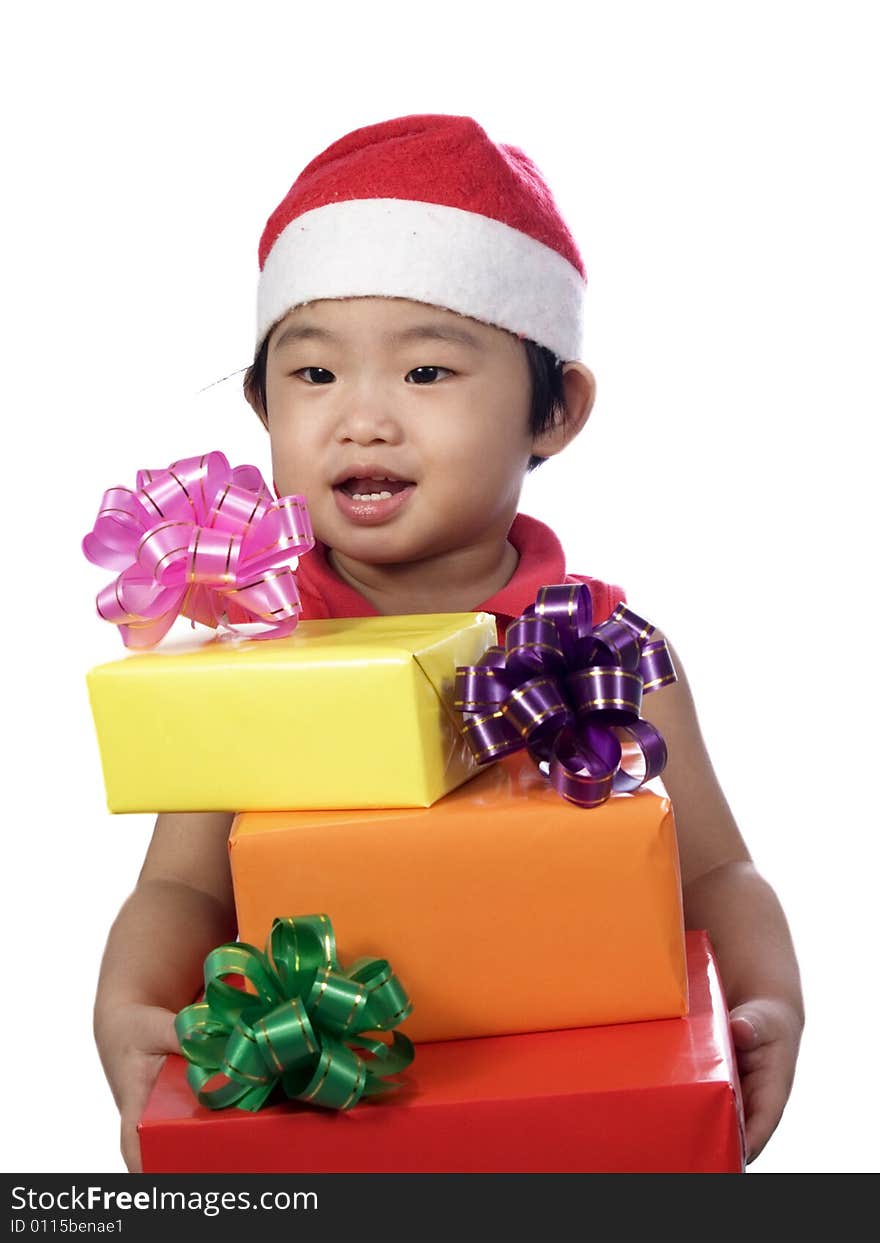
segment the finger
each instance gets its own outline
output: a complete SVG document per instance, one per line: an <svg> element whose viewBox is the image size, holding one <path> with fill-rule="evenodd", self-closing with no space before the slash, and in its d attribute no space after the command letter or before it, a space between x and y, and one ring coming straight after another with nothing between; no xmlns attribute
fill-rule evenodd
<svg viewBox="0 0 880 1243"><path fill-rule="evenodd" d="M749 1073L742 1081L743 1103L746 1123L745 1130L747 1160L750 1164L760 1153L777 1127L788 1099L789 1086L782 1068L772 1062L767 1066Z"/></svg>
<svg viewBox="0 0 880 1243"><path fill-rule="evenodd" d="M175 1030L175 1013L159 1007L146 1007L143 1012L142 1023L141 1046L145 1051L157 1053L180 1052L180 1046Z"/></svg>
<svg viewBox="0 0 880 1243"><path fill-rule="evenodd" d="M730 1029L737 1049L748 1050L754 1049L780 1036L780 1015L778 1006L763 999L752 999L730 1010L729 1016Z"/></svg>
<svg viewBox="0 0 880 1243"><path fill-rule="evenodd" d="M752 999L731 1010L729 1014L730 1027L739 1048L756 1048L782 1037L799 1043L803 1024L803 1016L794 1007L779 999Z"/></svg>
<svg viewBox="0 0 880 1243"><path fill-rule="evenodd" d="M124 1116L121 1121L120 1135L121 1139L120 1146L123 1159L129 1173L142 1173L142 1161L137 1126L137 1117Z"/></svg>
<svg viewBox="0 0 880 1243"><path fill-rule="evenodd" d="M780 1120L785 1101L785 1097L772 1092L764 1099L759 1099L752 1107L751 1113L747 1110L745 1131L746 1159L749 1164L757 1158L773 1134Z"/></svg>
<svg viewBox="0 0 880 1243"><path fill-rule="evenodd" d="M732 1014L730 1020L730 1028L734 1046L737 1050L744 1051L753 1050L760 1046L761 1040L758 1028L752 1018L745 1014Z"/></svg>
<svg viewBox="0 0 880 1243"><path fill-rule="evenodd" d="M130 1063L126 1074L125 1091L121 1101L121 1149L127 1168L133 1173L142 1171L140 1148L137 1127L146 1107L156 1080L166 1059L166 1054L141 1054L136 1061Z"/></svg>

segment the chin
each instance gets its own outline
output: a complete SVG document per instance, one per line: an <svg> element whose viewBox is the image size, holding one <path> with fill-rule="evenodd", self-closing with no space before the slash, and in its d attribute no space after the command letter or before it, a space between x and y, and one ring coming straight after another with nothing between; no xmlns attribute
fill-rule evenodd
<svg viewBox="0 0 880 1243"><path fill-rule="evenodd" d="M378 528L368 532L358 533L353 537L349 532L337 541L326 541L335 551L348 558L367 564L388 566L418 562L436 555L440 550L428 542L396 535L392 531Z"/></svg>

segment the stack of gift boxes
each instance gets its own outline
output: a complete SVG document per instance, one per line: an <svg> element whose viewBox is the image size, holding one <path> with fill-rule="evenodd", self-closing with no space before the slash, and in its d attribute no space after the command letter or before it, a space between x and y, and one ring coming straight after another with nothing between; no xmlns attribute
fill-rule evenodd
<svg viewBox="0 0 880 1243"><path fill-rule="evenodd" d="M91 671L89 685L110 808L114 812L247 808L235 816L229 846L240 941L262 948L277 916L327 915L342 965L369 956L387 959L413 1007L398 1029L416 1048L397 1090L342 1112L286 1099L255 1110L205 1108L187 1083L184 1057L168 1057L139 1127L144 1169L153 1172L733 1171L742 1169L741 1106L723 996L706 934L684 932L673 809L658 781L585 810L561 798L528 754L511 755L481 769L466 744L454 706L455 669L474 665L495 639L494 617L471 613L303 622L287 638L187 641L133 654Z"/></svg>

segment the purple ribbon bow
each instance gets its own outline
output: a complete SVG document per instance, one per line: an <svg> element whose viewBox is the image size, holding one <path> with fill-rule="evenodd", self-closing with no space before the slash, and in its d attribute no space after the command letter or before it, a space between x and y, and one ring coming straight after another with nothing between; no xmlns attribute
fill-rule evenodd
<svg viewBox="0 0 880 1243"><path fill-rule="evenodd" d="M642 695L677 680L665 639L651 639L655 627L620 603L609 619L592 628L592 602L587 584L546 586L540 590L536 602L508 627L504 646L489 647L479 664L456 669L455 707L464 714L462 733L480 765L526 748L561 796L581 807L597 807L613 793L632 791L662 772L667 756L665 742L654 726L640 718ZM643 772L632 772L625 766L619 733L629 737Z"/></svg>

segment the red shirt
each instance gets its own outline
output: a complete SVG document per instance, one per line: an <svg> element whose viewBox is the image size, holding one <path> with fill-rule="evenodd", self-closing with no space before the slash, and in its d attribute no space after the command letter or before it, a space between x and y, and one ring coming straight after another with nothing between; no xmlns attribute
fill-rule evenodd
<svg viewBox="0 0 880 1243"><path fill-rule="evenodd" d="M552 584L586 583L592 597L594 625L606 619L626 596L622 588L591 577L566 573L563 548L552 530L541 522L524 514L518 514L507 537L520 556L511 580L490 598L475 607L474 611L484 611L497 615L499 641L503 640L507 625L534 601L540 588ZM362 594L338 576L327 560L327 547L317 541L314 549L301 559L296 577L303 605L302 620L335 617L378 616L379 612Z"/></svg>

